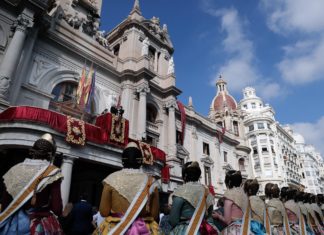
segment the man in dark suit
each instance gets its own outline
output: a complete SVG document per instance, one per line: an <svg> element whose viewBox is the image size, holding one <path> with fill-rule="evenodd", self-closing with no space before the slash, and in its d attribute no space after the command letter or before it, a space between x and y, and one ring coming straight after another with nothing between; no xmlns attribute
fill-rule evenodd
<svg viewBox="0 0 324 235"><path fill-rule="evenodd" d="M92 222L93 217L92 208L91 204L87 202L87 195L83 193L80 197L80 201L74 204L73 208L71 212L71 220L70 229L69 228L70 232L69 234L74 235L88 235L92 233L94 229Z"/></svg>

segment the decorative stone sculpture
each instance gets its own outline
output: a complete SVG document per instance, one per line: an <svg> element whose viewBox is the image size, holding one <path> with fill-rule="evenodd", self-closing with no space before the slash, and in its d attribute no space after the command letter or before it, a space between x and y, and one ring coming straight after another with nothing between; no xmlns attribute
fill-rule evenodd
<svg viewBox="0 0 324 235"><path fill-rule="evenodd" d="M174 61L172 56L169 60L168 69L168 74L167 72L168 76L170 74L174 74L175 70L174 65Z"/></svg>
<svg viewBox="0 0 324 235"><path fill-rule="evenodd" d="M108 46L108 42L104 35L105 33L104 29L103 31L97 31L96 35L96 39L99 43L100 44L106 48L108 48L109 44Z"/></svg>
<svg viewBox="0 0 324 235"><path fill-rule="evenodd" d="M142 56L147 55L148 55L148 51L149 45L150 44L149 41L148 37L147 37L143 40L142 45L142 50L141 54Z"/></svg>

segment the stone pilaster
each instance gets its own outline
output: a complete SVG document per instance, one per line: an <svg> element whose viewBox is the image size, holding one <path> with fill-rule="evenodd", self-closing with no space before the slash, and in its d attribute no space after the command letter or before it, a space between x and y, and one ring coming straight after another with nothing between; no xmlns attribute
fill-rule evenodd
<svg viewBox="0 0 324 235"><path fill-rule="evenodd" d="M25 40L28 32L28 28L31 28L33 25L33 17L34 13L28 9L25 9L17 18L12 27L12 29L14 32L12 39L7 49L6 53L0 66L0 99L4 100L8 99L9 90L10 86L12 80L20 59Z"/></svg>
<svg viewBox="0 0 324 235"><path fill-rule="evenodd" d="M71 184L72 175L72 171L74 160L73 158L66 156L64 156L63 161L61 167L61 171L64 178L61 184L61 194L63 206L63 209L68 202Z"/></svg>
<svg viewBox="0 0 324 235"><path fill-rule="evenodd" d="M146 139L146 113L147 97L147 93L151 92L150 91L149 85L146 83L142 83L137 87L137 91L139 94L139 99L138 118L138 130L137 137L139 140Z"/></svg>
<svg viewBox="0 0 324 235"><path fill-rule="evenodd" d="M171 101L167 102L165 106L168 110L168 157L171 158L175 158L177 153L176 142L176 129L175 110L176 106L177 108L176 100L169 100Z"/></svg>

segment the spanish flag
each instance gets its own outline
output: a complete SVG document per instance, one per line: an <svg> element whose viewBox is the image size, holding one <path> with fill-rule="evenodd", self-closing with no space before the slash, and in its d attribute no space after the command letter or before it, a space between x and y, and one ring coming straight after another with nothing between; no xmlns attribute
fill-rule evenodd
<svg viewBox="0 0 324 235"><path fill-rule="evenodd" d="M77 90L76 94L76 98L77 104L80 104L81 99L83 91L84 84L86 77L86 67L85 64L82 70L81 76L79 81Z"/></svg>

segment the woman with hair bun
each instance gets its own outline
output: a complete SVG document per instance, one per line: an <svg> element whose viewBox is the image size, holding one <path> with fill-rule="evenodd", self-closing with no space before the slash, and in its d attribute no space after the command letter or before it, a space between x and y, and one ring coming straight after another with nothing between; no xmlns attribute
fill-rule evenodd
<svg viewBox="0 0 324 235"><path fill-rule="evenodd" d="M182 169L182 176L185 183L174 191L172 201L172 205L169 217L169 221L173 228L170 234L179 235L187 234L191 235L198 234L204 234L217 235L218 233L216 228L215 228L211 217L213 208L213 196L210 194L209 189L199 182L201 171L198 162L187 162Z"/></svg>
<svg viewBox="0 0 324 235"><path fill-rule="evenodd" d="M101 216L106 217L100 225L93 233L93 235L99 235L108 234L112 235L127 234L145 235L149 234L158 235L158 224L157 224L159 213L159 200L158 185L156 181L154 181L153 177L145 173L140 169L142 165L143 161L142 153L138 146L135 142L130 142L123 151L122 156L122 163L124 168L109 175L103 180L103 189L99 209Z"/></svg>
<svg viewBox="0 0 324 235"><path fill-rule="evenodd" d="M255 233L253 234L264 234L265 231L263 223L264 223L264 216L265 204L263 200L260 197L256 196L257 193L259 189L259 184L257 180L258 179L248 179L244 184L244 190L247 195L248 195L252 212L251 230Z"/></svg>
<svg viewBox="0 0 324 235"><path fill-rule="evenodd" d="M317 227L318 230L320 234L324 234L324 216L322 214L321 208L319 206L317 202L318 202L318 199L316 195L312 195L311 198L311 206L314 212L315 220Z"/></svg>
<svg viewBox="0 0 324 235"><path fill-rule="evenodd" d="M267 183L265 187L265 195L268 200L269 198L269 200L266 206L271 226L271 231L272 235L281 235L285 234L284 231L285 218L286 214L285 208L283 204L279 198L280 190L277 184ZM289 226L289 224L286 225Z"/></svg>
<svg viewBox="0 0 324 235"><path fill-rule="evenodd" d="M300 234L304 235L307 234L306 229L306 225L304 221L302 214L301 216L301 211L299 206L295 201L295 196L297 192L297 190L296 189L288 188L286 192L286 202L284 203L286 210L291 230L291 234L295 235Z"/></svg>
<svg viewBox="0 0 324 235"><path fill-rule="evenodd" d="M226 173L225 182L227 189L224 194L224 216L215 212L213 213L213 217L215 220L219 220L223 222L228 225L222 232L225 235L235 235L241 234L245 235L250 234L254 234L249 232L250 228L249 216L250 212L249 201L247 196L244 192L244 190L240 187L242 182L242 177L240 171L231 170Z"/></svg>
<svg viewBox="0 0 324 235"><path fill-rule="evenodd" d="M321 231L321 226L318 220L317 219L315 211L313 209L312 205L313 201L315 204L315 197L314 195L309 193L305 193L304 199L305 197L304 204L307 210L308 216L307 214L308 220L308 224L312 234L318 235L323 234Z"/></svg>

